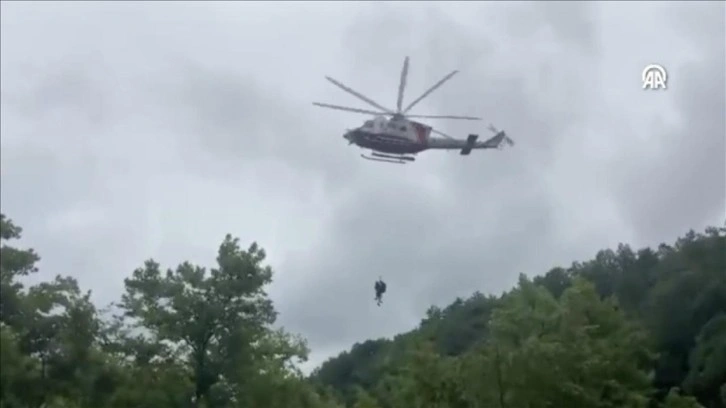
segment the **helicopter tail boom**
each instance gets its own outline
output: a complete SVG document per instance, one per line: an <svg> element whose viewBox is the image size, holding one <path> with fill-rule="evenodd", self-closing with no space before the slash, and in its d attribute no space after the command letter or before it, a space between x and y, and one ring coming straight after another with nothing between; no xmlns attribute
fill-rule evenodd
<svg viewBox="0 0 726 408"><path fill-rule="evenodd" d="M467 138L465 147L460 151L461 156L462 155L468 155L471 153L472 149L475 145L477 138L478 140L478 135L474 134L470 134Z"/></svg>

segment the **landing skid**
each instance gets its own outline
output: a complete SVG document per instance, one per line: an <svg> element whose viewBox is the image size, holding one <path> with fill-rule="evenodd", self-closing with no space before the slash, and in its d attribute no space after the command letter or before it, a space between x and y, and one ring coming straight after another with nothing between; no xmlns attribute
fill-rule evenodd
<svg viewBox="0 0 726 408"><path fill-rule="evenodd" d="M406 164L407 162L411 162L415 161L415 157L400 155L391 155L381 154L374 152L370 153L373 157L362 154L361 153L361 157L367 160L383 162L398 164Z"/></svg>

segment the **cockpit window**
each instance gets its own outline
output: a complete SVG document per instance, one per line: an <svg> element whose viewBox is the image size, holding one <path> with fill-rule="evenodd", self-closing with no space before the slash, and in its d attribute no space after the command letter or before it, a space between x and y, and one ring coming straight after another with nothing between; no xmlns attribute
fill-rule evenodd
<svg viewBox="0 0 726 408"><path fill-rule="evenodd" d="M364 123L364 127L371 128L374 126L374 122L371 120L369 120Z"/></svg>

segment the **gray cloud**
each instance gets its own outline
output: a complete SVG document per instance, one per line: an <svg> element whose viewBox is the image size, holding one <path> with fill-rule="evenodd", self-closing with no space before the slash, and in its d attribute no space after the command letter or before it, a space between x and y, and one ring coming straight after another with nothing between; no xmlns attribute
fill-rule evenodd
<svg viewBox="0 0 726 408"><path fill-rule="evenodd" d="M677 118L677 125L665 129L654 123L653 129L657 142L645 147L658 153L633 158L618 169L614 191L618 195L625 219L633 225L637 225L639 235L649 241L653 242L705 223L720 224L726 216L726 114L726 6L722 3L702 3L695 7L668 7L664 20L671 24L673 32L688 43L693 56L680 64L669 65L672 96Z"/></svg>
<svg viewBox="0 0 726 408"><path fill-rule="evenodd" d="M429 304L442 305L476 290L495 293L511 287L520 271L532 274L591 255L597 250L626 240L640 246L670 240L685 230L719 222L724 210L724 4L710 3L686 8L654 3L543 3L367 4L309 3L304 6L229 3L48 5L2 3L2 208L26 229L26 241L43 254L42 274L74 274L103 304L118 297L124 276L150 256L170 266L185 259L209 265L220 239L228 232L265 246L277 273L270 291L280 312L280 324L307 337L314 351L311 365L366 337L389 336L415 326ZM340 139L344 129L358 125L363 117L311 107L311 100L360 106L358 102L322 79L329 74L385 105L393 106L402 59L412 57L406 96L408 102L449 71L460 68L462 73L414 109L416 113L480 115L508 132L518 143L513 150L471 154L424 152L413 166L385 166L358 160L359 150ZM655 61L670 69L669 90L657 93L640 90L640 69ZM481 124L436 121L434 126L452 135L487 132ZM390 284L382 308L374 306L372 284L379 274Z"/></svg>

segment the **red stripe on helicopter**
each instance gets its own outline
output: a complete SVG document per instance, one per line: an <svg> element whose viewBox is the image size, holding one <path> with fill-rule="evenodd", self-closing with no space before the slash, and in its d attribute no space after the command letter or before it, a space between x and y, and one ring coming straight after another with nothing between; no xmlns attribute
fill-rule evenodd
<svg viewBox="0 0 726 408"><path fill-rule="evenodd" d="M414 128L417 137L419 142L423 145L425 145L427 141L427 137L429 132L429 128L426 126L416 122L411 122Z"/></svg>

